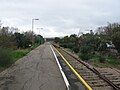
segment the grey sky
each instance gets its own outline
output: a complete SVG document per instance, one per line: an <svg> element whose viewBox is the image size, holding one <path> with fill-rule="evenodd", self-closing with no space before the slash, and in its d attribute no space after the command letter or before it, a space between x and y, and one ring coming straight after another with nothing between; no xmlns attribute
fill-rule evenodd
<svg viewBox="0 0 120 90"><path fill-rule="evenodd" d="M36 33L40 33L46 37L62 36L67 35L74 33L78 33L78 32L80 28L81 32L87 32L87 30L91 29L95 30L98 26L106 25L108 21L109 22L113 23L114 22L120 22L120 0L0 0L0 20L2 20L3 24L3 26L10 26L17 27L23 31L30 30L31 28L31 19L34 18L39 18L39 21L35 21L35 25L34 30ZM35 28L40 28L43 27L42 31Z"/></svg>

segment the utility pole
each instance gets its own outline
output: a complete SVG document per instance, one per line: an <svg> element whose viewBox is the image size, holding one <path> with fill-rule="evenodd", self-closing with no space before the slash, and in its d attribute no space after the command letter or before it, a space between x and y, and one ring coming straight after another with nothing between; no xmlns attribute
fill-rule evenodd
<svg viewBox="0 0 120 90"><path fill-rule="evenodd" d="M36 20L40 20L38 19L32 19L32 33L34 30L34 21Z"/></svg>
<svg viewBox="0 0 120 90"><path fill-rule="evenodd" d="M0 30L2 25L1 21L0 19Z"/></svg>
<svg viewBox="0 0 120 90"><path fill-rule="evenodd" d="M32 34L34 30L34 21L36 20L40 20L38 19L32 19ZM33 44L34 41L34 36L33 35L31 36L32 42Z"/></svg>
<svg viewBox="0 0 120 90"><path fill-rule="evenodd" d="M43 30L45 28L36 28L39 30L39 34L40 34L40 30ZM42 31L43 35L43 37L46 42L46 40L45 35Z"/></svg>

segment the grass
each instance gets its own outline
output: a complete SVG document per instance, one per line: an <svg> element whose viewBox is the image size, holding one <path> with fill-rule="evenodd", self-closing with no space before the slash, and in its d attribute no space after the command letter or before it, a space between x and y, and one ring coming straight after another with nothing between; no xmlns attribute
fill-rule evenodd
<svg viewBox="0 0 120 90"><path fill-rule="evenodd" d="M21 58L31 51L32 48L32 50L36 48L41 44L34 44L31 48L25 49L20 49L12 51L11 56L14 62L19 59Z"/></svg>
<svg viewBox="0 0 120 90"><path fill-rule="evenodd" d="M93 59L90 59L91 62L90 63L97 67L104 67L102 68L108 67L120 69L120 60L116 58L112 57L107 57L106 55L105 59L106 59L104 63L100 63L99 58L97 55L95 55L91 58Z"/></svg>
<svg viewBox="0 0 120 90"><path fill-rule="evenodd" d="M31 49L33 49L37 48L40 44L35 43L35 44L32 45Z"/></svg>
<svg viewBox="0 0 120 90"><path fill-rule="evenodd" d="M30 49L22 49L20 50L16 50L12 51L11 55L12 59L14 62L20 58L21 58L26 55L26 54L30 52Z"/></svg>
<svg viewBox="0 0 120 90"><path fill-rule="evenodd" d="M5 49L0 49L2 50L2 54L0 51L0 72L12 65L14 62L26 55L26 54L30 52L30 49L23 49L21 50L17 49L19 50Z"/></svg>
<svg viewBox="0 0 120 90"><path fill-rule="evenodd" d="M11 49L3 48L0 47L0 72L12 65L14 62L23 57L32 50L39 46L41 44L34 44L31 48L23 49L19 49L15 50Z"/></svg>
<svg viewBox="0 0 120 90"><path fill-rule="evenodd" d="M0 53L1 55L0 56L0 60L1 64L0 62L0 67L5 67L5 68L12 64L13 63L17 60L21 58L27 54L30 50L31 49L26 49L18 50L20 49L16 50L6 49L2 51L2 53ZM5 52L3 52L3 51L4 51Z"/></svg>
<svg viewBox="0 0 120 90"><path fill-rule="evenodd" d="M10 66L13 62L11 55L11 52L12 50L0 47L0 67L6 67Z"/></svg>

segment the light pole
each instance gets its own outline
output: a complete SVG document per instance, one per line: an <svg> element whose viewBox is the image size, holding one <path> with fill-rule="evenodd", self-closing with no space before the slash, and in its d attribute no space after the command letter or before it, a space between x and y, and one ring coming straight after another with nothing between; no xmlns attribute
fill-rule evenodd
<svg viewBox="0 0 120 90"><path fill-rule="evenodd" d="M32 19L32 32L33 34L34 26L34 20L40 20L38 19ZM34 38L32 34L31 40L32 38L32 44L34 42Z"/></svg>
<svg viewBox="0 0 120 90"><path fill-rule="evenodd" d="M41 27L42 28L36 28L39 30L39 34L40 34L40 30L41 30L45 29ZM46 42L45 34L42 32L43 33L43 37Z"/></svg>
<svg viewBox="0 0 120 90"><path fill-rule="evenodd" d="M40 20L38 19L32 19L32 33L34 29L34 20Z"/></svg>
<svg viewBox="0 0 120 90"><path fill-rule="evenodd" d="M42 26L41 28L37 28L38 31L39 29L39 35L40 33L41 35L40 30L43 30Z"/></svg>

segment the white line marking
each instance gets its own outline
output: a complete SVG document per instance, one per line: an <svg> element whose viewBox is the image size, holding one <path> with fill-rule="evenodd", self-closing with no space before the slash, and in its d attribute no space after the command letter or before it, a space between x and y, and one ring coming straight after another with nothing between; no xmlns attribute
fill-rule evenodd
<svg viewBox="0 0 120 90"><path fill-rule="evenodd" d="M58 66L63 78L67 88L67 90L70 90L70 85L68 80L65 74L66 73L64 73L62 68L56 55L51 45L50 46L50 47L54 55L56 61L58 65Z"/></svg>

